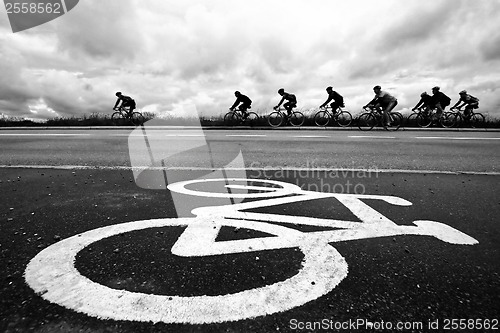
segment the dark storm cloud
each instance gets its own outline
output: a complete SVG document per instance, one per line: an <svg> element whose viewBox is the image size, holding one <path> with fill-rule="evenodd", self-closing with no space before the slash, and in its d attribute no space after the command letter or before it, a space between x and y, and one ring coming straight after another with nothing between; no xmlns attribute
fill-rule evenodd
<svg viewBox="0 0 500 333"><path fill-rule="evenodd" d="M142 36L140 28L141 23L138 19L130 0L108 1L104 6L101 0L87 0L80 3L78 7L67 20L71 20L71 24L63 20L56 21L58 26L57 33L59 49L64 52L68 52L72 56L80 59L84 59L88 57L95 58L111 58L120 60L133 58L136 53L142 48Z"/></svg>

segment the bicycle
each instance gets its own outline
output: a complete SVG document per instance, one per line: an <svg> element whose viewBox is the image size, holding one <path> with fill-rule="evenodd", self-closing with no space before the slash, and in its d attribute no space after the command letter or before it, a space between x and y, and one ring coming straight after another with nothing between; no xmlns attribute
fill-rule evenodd
<svg viewBox="0 0 500 333"><path fill-rule="evenodd" d="M454 126L450 121L450 117L449 119L450 112L444 112L440 118L437 117L437 109L426 106L423 106L417 109L419 110L414 114L416 114L415 121L418 127L424 128L428 128L434 125L439 125L439 126L448 128ZM407 120L409 120L414 115L410 115Z"/></svg>
<svg viewBox="0 0 500 333"><path fill-rule="evenodd" d="M384 121L382 112L380 108L373 106L370 106L363 108L366 112L361 114L358 118L358 128L363 131L368 131L377 125L382 126L389 131L397 131L403 122L403 116L398 112L391 112L389 113L391 124L391 126L387 126Z"/></svg>
<svg viewBox="0 0 500 333"><path fill-rule="evenodd" d="M130 123L136 126L141 125L145 122L145 119L141 112L132 112L131 114L129 107L121 107L121 106L117 108L114 108L115 112L111 115L111 120L114 125L124 125L128 123Z"/></svg>
<svg viewBox="0 0 500 333"><path fill-rule="evenodd" d="M483 114L474 112L471 108L469 115L465 115L465 108L454 108L449 111L456 110L456 112L450 112L450 123L452 123L452 127L458 127L462 125L469 125L473 128L484 128L485 118Z"/></svg>
<svg viewBox="0 0 500 333"><path fill-rule="evenodd" d="M326 127L329 123L332 118L338 125L342 127L346 127L350 125L352 121L352 115L348 111L344 111L340 106L334 112L331 107L322 108L315 114L314 119L315 124L318 126Z"/></svg>
<svg viewBox="0 0 500 333"><path fill-rule="evenodd" d="M26 284L44 300L89 316L101 318L104 312L108 319L119 321L144 321L171 323L209 324L248 319L291 310L329 294L348 276L348 265L346 260L334 246L338 242L407 235L433 237L446 243L468 245L478 244L477 240L446 224L429 220L410 220L404 225L399 225L364 202L374 200L393 207L403 207L413 205L410 201L393 196L320 192L307 191L294 184L271 180L236 178L209 178L183 181L169 184L168 189L173 193L204 198L249 199L238 203L197 207L191 212L195 217L161 218L120 223L89 230L59 241L45 248L29 261L24 273ZM152 228L182 228L170 249L171 254L178 257L191 258L207 257L226 261L227 255L258 254L262 252L293 249L300 251L303 257L297 272L283 280L254 286L245 286L242 291L220 295L171 295L111 288L87 277L75 267L78 254L102 240ZM322 218L270 213L266 211L269 207L315 201L327 199L340 203L353 214L354 220L340 220L336 215ZM244 228L268 234L274 237L251 237L247 239L216 241L222 228ZM300 226L319 227L322 231L304 232ZM170 273L167 265L166 274Z"/></svg>
<svg viewBox="0 0 500 333"><path fill-rule="evenodd" d="M298 111L292 111L289 116L284 108L275 108L275 111L270 114L268 118L268 122L270 126L274 127L278 127L284 123L286 124L290 123L294 127L301 126L304 122L305 118L302 112Z"/></svg>
<svg viewBox="0 0 500 333"><path fill-rule="evenodd" d="M253 126L257 124L259 119L259 116L254 112L248 112L244 113L242 110L238 109L233 109L235 110L230 110L224 117L224 124L226 125L233 126L238 125L243 123L247 123L251 126Z"/></svg>

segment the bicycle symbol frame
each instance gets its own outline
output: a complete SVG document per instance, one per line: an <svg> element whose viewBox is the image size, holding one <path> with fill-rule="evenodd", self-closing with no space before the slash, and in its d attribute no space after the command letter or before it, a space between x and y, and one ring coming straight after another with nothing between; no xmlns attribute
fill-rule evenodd
<svg viewBox="0 0 500 333"><path fill-rule="evenodd" d="M472 245L479 243L475 239L443 223L424 220L413 221L413 225L398 225L365 203L365 200L381 200L395 206L410 206L411 202L394 196L346 194L306 191L295 185L278 181L240 178L228 179L221 178L184 181L168 185L170 191L188 195L218 198L262 199L230 205L201 207L194 209L192 218L169 218L137 221L108 226L88 231L60 241L43 250L29 262L25 272L25 278L29 286L45 300L97 318L129 321L201 324L242 320L286 311L314 300L332 291L348 274L348 265L344 258L331 244L340 241L400 235L422 235L431 236L452 244ZM74 264L77 254L92 243L119 234L143 229L172 226L187 226L171 249L172 254L187 257L208 256L291 248L299 248L304 256L301 268L297 274L283 281L257 288L225 295L185 297L147 294L113 289L90 280L77 271ZM353 213L360 221L351 221L250 212L250 209L315 200L326 198L336 199ZM249 239L225 241L215 241L220 229L225 226L257 230L275 236ZM225 193L196 191L188 187L201 182L224 182L226 188L239 193ZM304 232L283 226L282 224L330 227L335 229L326 231ZM254 185L261 183L268 186Z"/></svg>

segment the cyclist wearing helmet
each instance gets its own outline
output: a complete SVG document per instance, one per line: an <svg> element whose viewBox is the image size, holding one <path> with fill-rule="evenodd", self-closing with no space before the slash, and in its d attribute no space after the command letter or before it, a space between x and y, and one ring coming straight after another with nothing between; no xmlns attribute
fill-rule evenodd
<svg viewBox="0 0 500 333"><path fill-rule="evenodd" d="M464 90L459 93L460 98L451 109L459 108L465 105L465 108L464 113L467 118L471 113L472 109L477 109L479 104L479 99L469 94L468 94L466 90Z"/></svg>
<svg viewBox="0 0 500 333"><path fill-rule="evenodd" d="M421 98L420 100L414 108L412 108L412 111L414 111L421 106L424 108L433 108L432 101L432 96L430 96L427 92L423 92L420 96Z"/></svg>
<svg viewBox="0 0 500 333"><path fill-rule="evenodd" d="M436 114L439 119L442 115L446 106L450 105L451 99L446 95L440 91L440 87L437 86L432 88L432 91L433 95L431 100L431 104L435 107L437 111Z"/></svg>
<svg viewBox="0 0 500 333"><path fill-rule="evenodd" d="M333 113L336 113L338 108L344 106L344 102L343 98L340 94L333 90L333 87L330 86L326 88L326 90L328 94L328 99L318 108L324 108L329 102L333 100L334 101L330 104Z"/></svg>
<svg viewBox="0 0 500 333"><path fill-rule="evenodd" d="M247 109L251 109L251 104L252 102L250 98L245 95L241 94L239 91L235 91L234 95L236 96L236 100L232 106L230 108L231 111L235 111L234 110L239 104L239 110L243 113L243 117L246 118L248 114L247 113Z"/></svg>
<svg viewBox="0 0 500 333"><path fill-rule="evenodd" d="M117 96L117 100L113 109L116 109L120 103L121 101L121 103L120 107L124 108L128 107L129 108L128 113L131 114L136 107L136 105L135 100L128 96L123 95L121 92L117 92L115 95Z"/></svg>
<svg viewBox="0 0 500 333"><path fill-rule="evenodd" d="M381 87L377 85L372 89L375 93L375 98L363 107L365 108L369 106L369 105L374 106L379 106L382 108L384 117L385 125L387 126L391 126L391 123L389 113L398 104L397 99L393 96L386 92L381 90Z"/></svg>
<svg viewBox="0 0 500 333"><path fill-rule="evenodd" d="M293 108L297 106L297 100L295 95L285 92L283 88L282 88L278 90L278 94L282 96L282 98L278 105L274 107L275 110L279 108L284 101L287 100L287 102L283 105L287 112L290 117Z"/></svg>

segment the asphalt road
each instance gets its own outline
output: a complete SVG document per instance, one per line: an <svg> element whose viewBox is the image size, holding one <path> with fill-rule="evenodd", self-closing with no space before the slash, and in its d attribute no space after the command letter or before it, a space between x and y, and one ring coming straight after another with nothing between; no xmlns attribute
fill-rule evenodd
<svg viewBox="0 0 500 333"><path fill-rule="evenodd" d="M131 166L130 154L140 154L141 147L129 150L128 140L142 141L146 132L152 146L156 145L161 154L170 156L164 162L166 167L211 167L198 157L201 150L196 147L208 141L211 154L215 157L214 166L221 167L241 149L246 167L265 168L338 168L361 169L376 168L380 169L490 172L499 172L500 156L498 152L500 144L500 132L438 132L406 131L391 132L381 131L364 132L356 131L306 130L295 131L265 130L260 131L250 130L225 131L221 130L171 130L141 130L119 130L0 130L0 165L39 165L56 166L65 165L99 167ZM186 148L192 153L185 153Z"/></svg>
<svg viewBox="0 0 500 333"><path fill-rule="evenodd" d="M148 133L147 140L136 131L52 131L0 131L0 224L0 282L0 332L258 332L337 331L396 331L396 325L403 325L403 332L461 331L487 331L498 328L500 296L499 197L499 133L426 132L288 131L206 131L206 135L195 130ZM248 180L197 182L215 170L209 178L232 177Z"/></svg>

